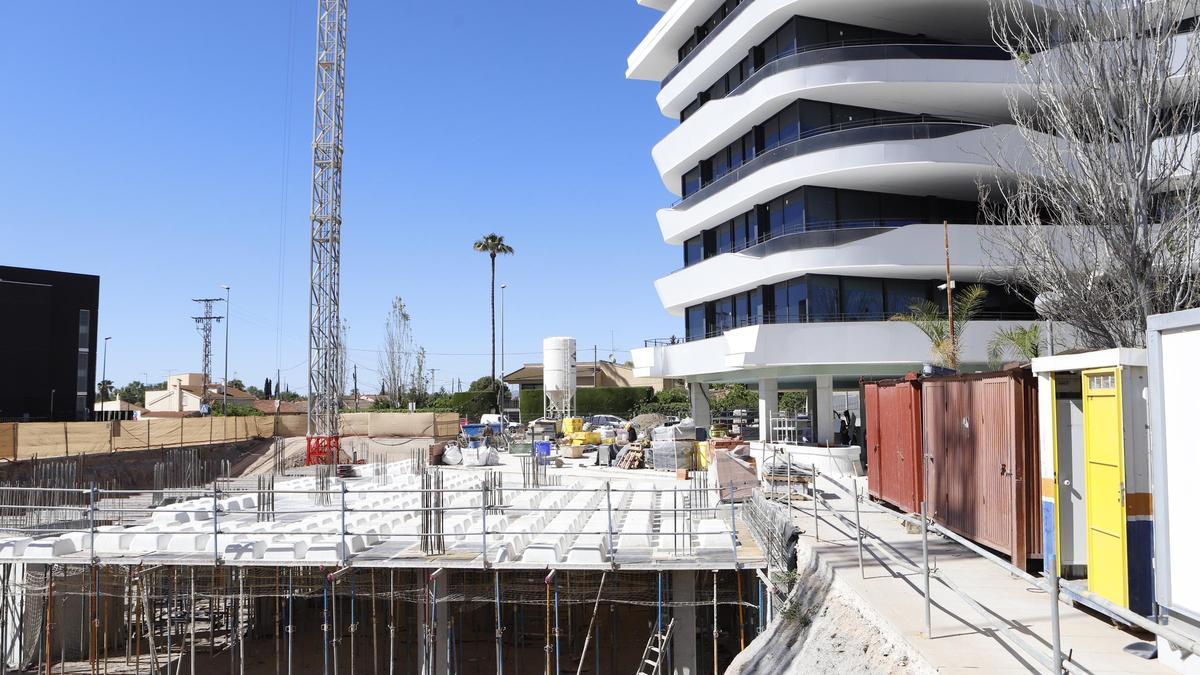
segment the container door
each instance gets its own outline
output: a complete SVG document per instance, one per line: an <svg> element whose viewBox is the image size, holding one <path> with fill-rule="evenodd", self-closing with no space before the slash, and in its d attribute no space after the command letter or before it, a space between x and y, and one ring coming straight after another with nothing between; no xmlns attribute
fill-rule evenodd
<svg viewBox="0 0 1200 675"><path fill-rule="evenodd" d="M1083 371L1085 460L1086 482L1085 492L1088 539L1088 590L1123 607L1128 607L1128 589L1122 412L1119 368Z"/></svg>
<svg viewBox="0 0 1200 675"><path fill-rule="evenodd" d="M865 383L863 386L867 451L868 494L877 498L882 498L880 443L880 436L879 385L874 383Z"/></svg>

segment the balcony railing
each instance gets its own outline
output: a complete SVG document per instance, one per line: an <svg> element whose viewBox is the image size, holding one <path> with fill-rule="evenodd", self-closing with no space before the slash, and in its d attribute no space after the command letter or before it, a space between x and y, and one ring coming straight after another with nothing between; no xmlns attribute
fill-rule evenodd
<svg viewBox="0 0 1200 675"><path fill-rule="evenodd" d="M969 45L928 42L915 39L903 42L886 39L842 41L803 46L777 56L754 71L745 80L723 95L710 98L711 101L744 93L763 80L784 71L830 63L870 60L935 59L980 60L1010 60L1011 56L1007 51L994 45ZM687 117L694 115L700 108L688 112Z"/></svg>
<svg viewBox="0 0 1200 675"><path fill-rule="evenodd" d="M708 329L705 334L682 337L675 336L644 340L644 347L667 346L687 343L721 336L727 331L755 325L796 324L866 322L879 322L892 320L907 313L903 312L886 312L802 314L798 315L785 311L762 314L758 316L729 318ZM1032 309L1028 311L984 311L974 315L973 320L994 321L1028 321L1037 319L1036 313Z"/></svg>
<svg viewBox="0 0 1200 675"><path fill-rule="evenodd" d="M720 248L699 260L686 262L682 269L686 269L723 254L754 251L766 243L788 237L797 240L794 245L787 246L788 249L818 248L849 243L894 230L905 225L923 223L924 219L906 218L893 218L889 219L859 219L827 220L810 223L801 223L785 225L779 229L742 241L733 241L728 248Z"/></svg>
<svg viewBox="0 0 1200 675"><path fill-rule="evenodd" d="M682 59L670 70L660 83L660 87L665 87L678 73L682 71L707 44L719 34L750 5L753 4L754 0L745 0L736 7L711 31Z"/></svg>
<svg viewBox="0 0 1200 675"><path fill-rule="evenodd" d="M802 155L834 148L876 142L940 138L973 130L988 128L992 125L982 122L941 118L925 115L899 115L868 120L844 122L811 129L801 134L799 139L768 150L677 201L672 208L685 208L699 202L757 171L778 162Z"/></svg>

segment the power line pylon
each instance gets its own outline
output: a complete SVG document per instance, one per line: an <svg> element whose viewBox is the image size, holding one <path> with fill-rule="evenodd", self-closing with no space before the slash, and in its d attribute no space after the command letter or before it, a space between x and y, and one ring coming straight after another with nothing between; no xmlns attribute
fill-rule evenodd
<svg viewBox="0 0 1200 675"><path fill-rule="evenodd" d="M211 381L211 345L213 322L219 323L223 317L219 316L214 316L212 311L214 303L224 301L224 298L201 298L192 300L201 304L203 308L203 315L191 317L196 323L198 332L202 335L202 363L203 385L201 396L202 402L208 398L208 388Z"/></svg>
<svg viewBox="0 0 1200 675"><path fill-rule="evenodd" d="M313 172L310 251L309 376L306 464L331 464L337 462L340 451L340 396L341 387L340 256L341 205L347 0L318 0L313 141Z"/></svg>

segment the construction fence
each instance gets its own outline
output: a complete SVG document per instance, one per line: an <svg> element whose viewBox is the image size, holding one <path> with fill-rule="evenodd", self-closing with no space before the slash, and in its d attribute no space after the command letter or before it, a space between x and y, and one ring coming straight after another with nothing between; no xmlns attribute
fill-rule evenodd
<svg viewBox="0 0 1200 675"><path fill-rule="evenodd" d="M105 453L224 443L275 437L304 437L307 430L306 415L281 415L273 416L170 418L153 418L129 421L0 423L0 460L21 460L40 457ZM459 419L455 413L348 413L341 416L341 436L451 438L459 432Z"/></svg>

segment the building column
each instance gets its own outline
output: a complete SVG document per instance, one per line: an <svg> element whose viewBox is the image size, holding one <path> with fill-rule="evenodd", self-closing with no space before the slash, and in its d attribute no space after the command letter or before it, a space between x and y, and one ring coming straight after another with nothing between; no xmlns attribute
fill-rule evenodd
<svg viewBox="0 0 1200 675"><path fill-rule="evenodd" d="M694 604L695 596L696 572L692 570L671 572L671 596L674 603L687 603L675 606L672 611L674 622L671 640L673 675L697 675L698 671L696 644L697 640L696 609Z"/></svg>
<svg viewBox="0 0 1200 675"><path fill-rule="evenodd" d="M689 382L687 386L690 400L691 414L697 428L708 428L712 425L709 393L709 389L707 383L697 382Z"/></svg>
<svg viewBox="0 0 1200 675"><path fill-rule="evenodd" d="M831 375L816 375L815 405L811 413L814 427L815 441L822 444L832 443L838 425L835 419L832 400L833 386Z"/></svg>
<svg viewBox="0 0 1200 675"><path fill-rule="evenodd" d="M771 418L778 413L778 381L774 379L763 379L758 381L758 389L759 441L768 442L772 439L770 433L771 425Z"/></svg>

